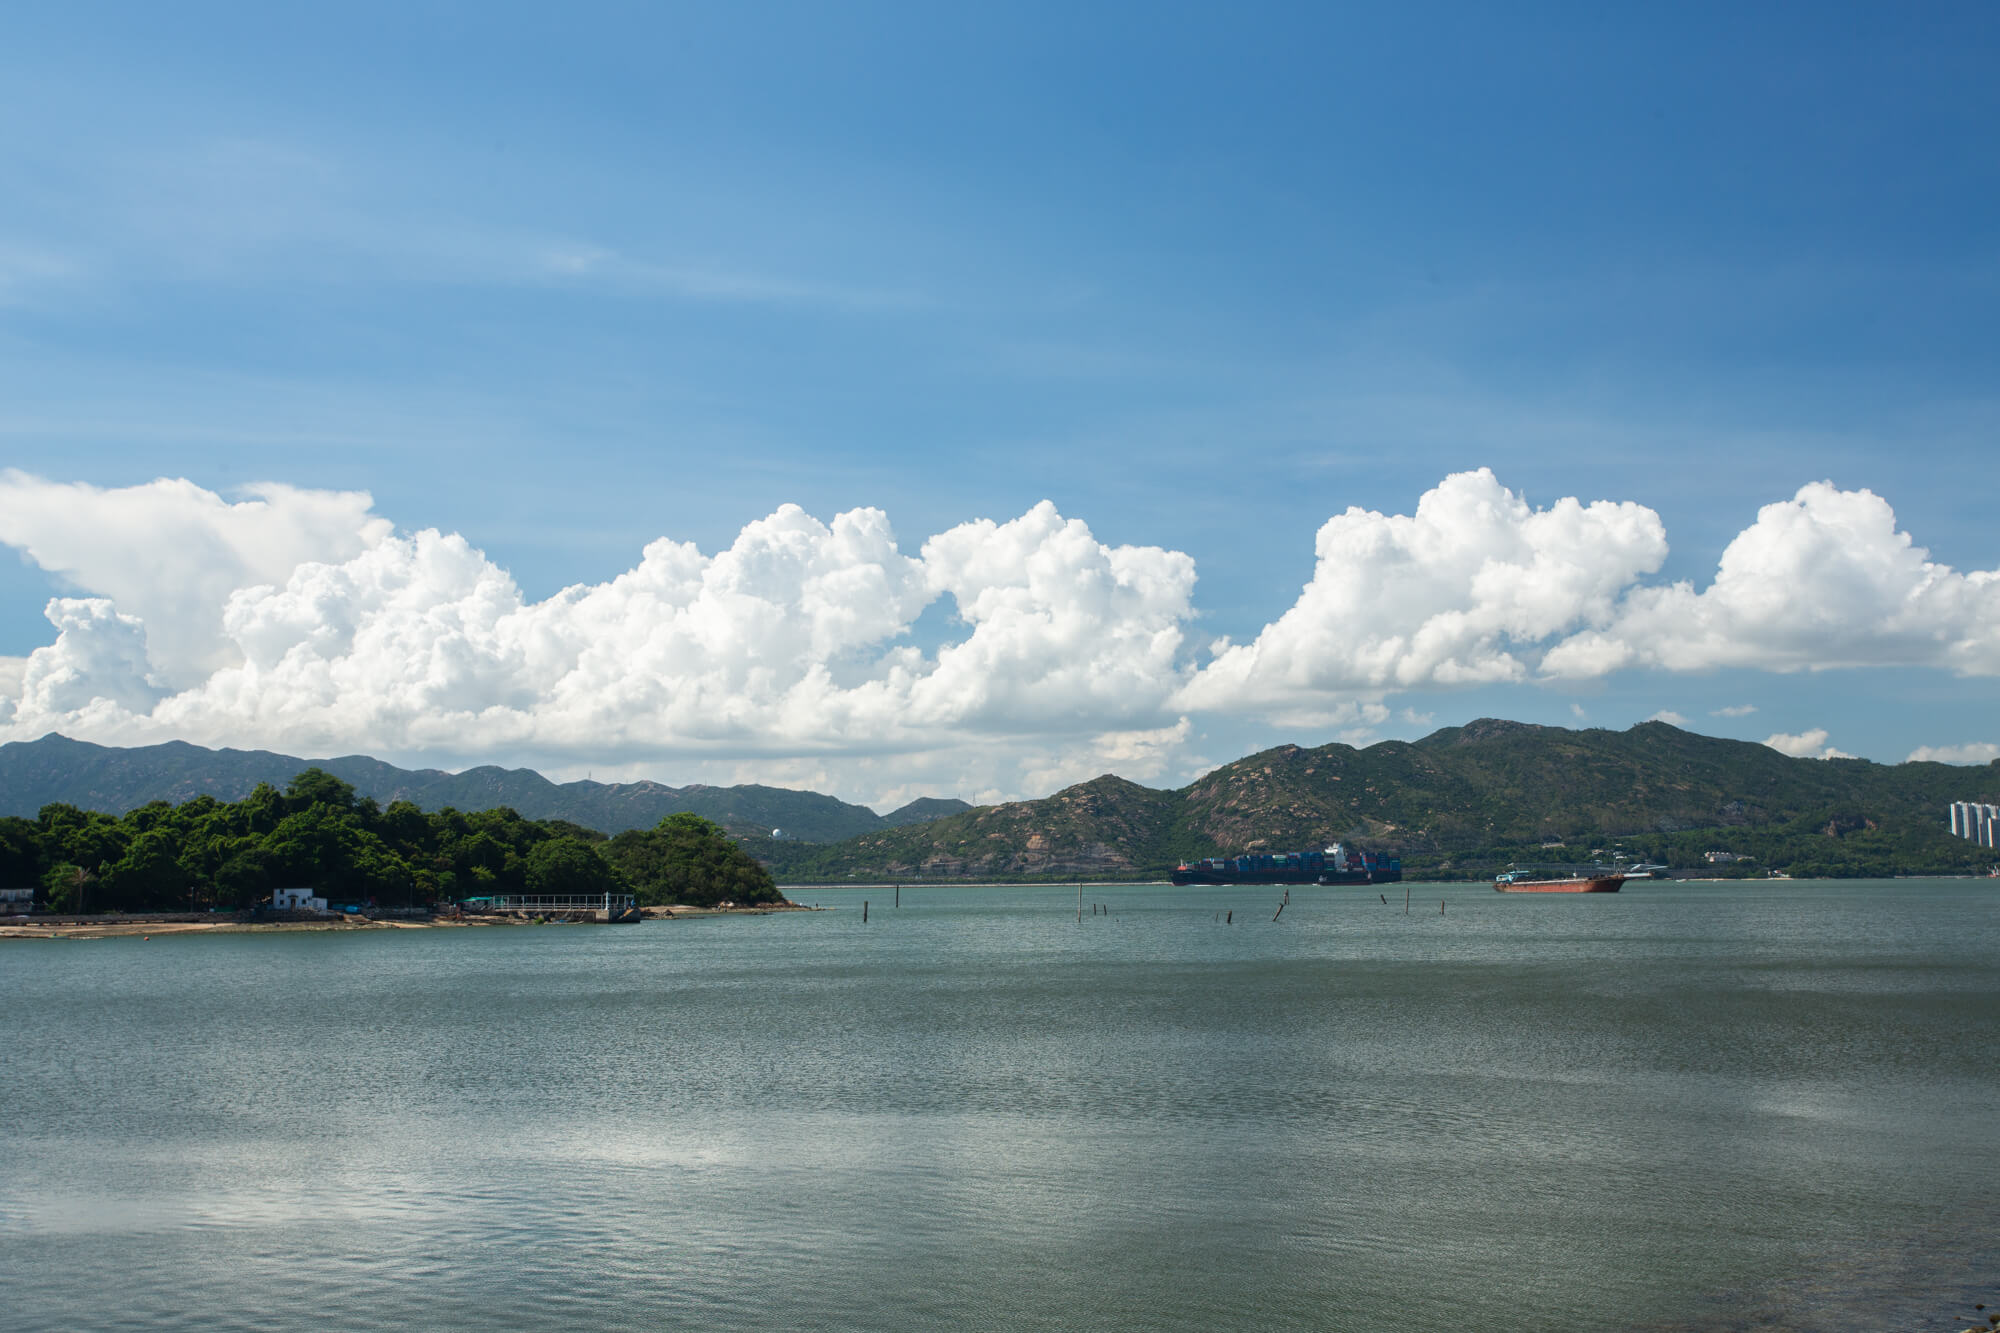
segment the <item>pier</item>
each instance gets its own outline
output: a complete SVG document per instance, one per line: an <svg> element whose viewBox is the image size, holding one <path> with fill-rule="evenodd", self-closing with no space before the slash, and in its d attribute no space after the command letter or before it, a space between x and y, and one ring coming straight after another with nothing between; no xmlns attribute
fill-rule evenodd
<svg viewBox="0 0 2000 1333"><path fill-rule="evenodd" d="M628 893L605 893L593 895L530 894L503 894L463 899L462 906L467 913L493 914L606 922L638 919L635 895Z"/></svg>

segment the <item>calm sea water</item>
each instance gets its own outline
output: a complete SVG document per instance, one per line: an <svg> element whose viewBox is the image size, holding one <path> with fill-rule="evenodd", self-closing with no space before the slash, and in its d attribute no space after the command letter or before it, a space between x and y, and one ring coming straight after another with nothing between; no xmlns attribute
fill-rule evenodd
<svg viewBox="0 0 2000 1333"><path fill-rule="evenodd" d="M1112 914L1076 920L1073 889L971 889L801 893L834 912L640 925L0 943L0 990L10 1031L0 1083L0 1323L11 1329L1339 1329L1959 1329L2000 1293L2000 884L1917 882L1639 885L1616 897L1504 897L1479 886L1415 886L1411 915L1367 889L1298 889L1275 924L1278 890L1087 888Z"/></svg>

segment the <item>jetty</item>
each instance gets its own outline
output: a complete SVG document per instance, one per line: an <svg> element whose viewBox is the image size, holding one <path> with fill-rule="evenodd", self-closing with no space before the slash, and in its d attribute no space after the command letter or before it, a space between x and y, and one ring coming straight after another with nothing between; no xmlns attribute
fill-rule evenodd
<svg viewBox="0 0 2000 1333"><path fill-rule="evenodd" d="M636 922L643 919L632 893L611 893L575 895L522 893L482 896L461 900L460 909L468 915L493 915L554 921L613 923Z"/></svg>

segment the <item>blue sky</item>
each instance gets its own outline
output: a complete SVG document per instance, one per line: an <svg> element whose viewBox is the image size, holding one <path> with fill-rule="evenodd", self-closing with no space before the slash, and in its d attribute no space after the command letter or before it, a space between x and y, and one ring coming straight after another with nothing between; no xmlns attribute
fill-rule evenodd
<svg viewBox="0 0 2000 1333"><path fill-rule="evenodd" d="M921 6L347 5L323 8L201 5L51 7L13 19L0 65L0 462L34 478L117 490L168 476L235 500L250 483L367 493L398 532L460 533L532 601L629 571L656 537L719 551L788 501L825 523L858 506L884 510L904 554L962 523L1016 520L1045 498L1107 546L1164 547L1193 559L1179 669L1201 669L1209 639L1256 640L1314 577L1314 532L1349 507L1405 515L1449 475L1482 468L1537 510L1568 496L1645 505L1663 524L1666 554L1627 583L1709 585L1725 546L1812 481L1876 493L1931 560L1961 573L2000 568L1990 481L1996 420L1996 36L1993 7L1683 6L1644 15L1598 6L1013 6L986 15ZM1502 684L1319 685L1315 703L1201 709L1139 764L1158 782L1275 740L1406 735L1485 714L1621 727L1665 709L1716 735L1809 734L1872 759L2000 741L1990 643L1948 662L1877 651L1865 666L1801 672L1797 655L1624 668L1556 683L1534 665ZM864 796L898 784L793 731L739 748L617 750L616 771L821 781ZM42 535L41 552L0 566L0 652L18 660L53 643L49 598L103 594ZM364 743L400 756L590 767L587 736L492 753L410 733L289 730L246 713L238 744ZM915 785L1013 794L1122 750L1115 744L1045 768L1014 759L958 780L940 760ZM928 653L964 634L947 597L916 614L897 639ZM1181 711L1104 718L1077 704L1079 730L1160 731ZM1038 703L1014 739L1032 752L1061 708ZM992 706L974 731L1005 749L1005 709ZM189 739L225 739L212 709Z"/></svg>

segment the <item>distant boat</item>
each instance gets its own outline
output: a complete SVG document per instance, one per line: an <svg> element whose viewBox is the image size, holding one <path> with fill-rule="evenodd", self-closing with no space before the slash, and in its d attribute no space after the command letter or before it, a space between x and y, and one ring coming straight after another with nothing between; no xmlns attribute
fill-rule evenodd
<svg viewBox="0 0 2000 1333"><path fill-rule="evenodd" d="M1195 885L1293 884L1344 885L1398 882L1401 878L1400 858L1379 856L1335 842L1322 851L1293 852L1270 854L1256 853L1226 858L1207 858L1191 863L1184 861L1170 873L1170 882L1178 886Z"/></svg>
<svg viewBox="0 0 2000 1333"><path fill-rule="evenodd" d="M1621 871L1593 871L1541 872L1529 870L1509 870L1496 876L1494 884L1495 891L1513 893L1616 893L1629 875Z"/></svg>

